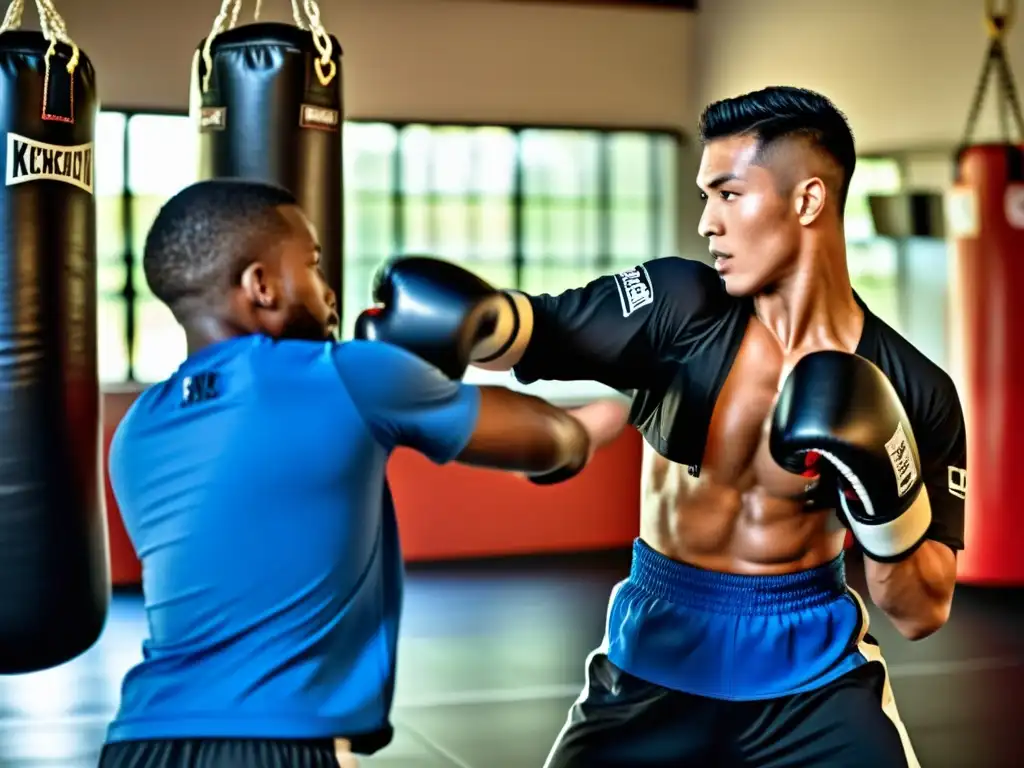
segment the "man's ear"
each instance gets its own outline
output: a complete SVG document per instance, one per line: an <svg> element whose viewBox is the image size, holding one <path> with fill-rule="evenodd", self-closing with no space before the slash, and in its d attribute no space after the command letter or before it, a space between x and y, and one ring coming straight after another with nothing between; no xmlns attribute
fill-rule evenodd
<svg viewBox="0 0 1024 768"><path fill-rule="evenodd" d="M242 273L240 283L243 291L249 301L255 308L268 310L275 309L278 301L276 287L265 264L261 262L253 262Z"/></svg>
<svg viewBox="0 0 1024 768"><path fill-rule="evenodd" d="M799 182L795 187L793 200L796 212L802 225L807 226L811 224L820 216L824 209L827 197L827 189L823 180L817 176Z"/></svg>

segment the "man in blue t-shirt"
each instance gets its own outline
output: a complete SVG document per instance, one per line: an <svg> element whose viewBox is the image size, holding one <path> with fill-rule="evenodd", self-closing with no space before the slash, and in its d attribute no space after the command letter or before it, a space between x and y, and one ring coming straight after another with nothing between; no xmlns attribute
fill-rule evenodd
<svg viewBox="0 0 1024 768"><path fill-rule="evenodd" d="M385 475L389 455L398 445L413 448L438 463L454 461L562 478L582 469L595 449L615 437L626 422L623 408L604 401L567 413L533 397L454 381L410 351L379 341L336 342L335 296L323 279L315 232L289 192L249 181L200 181L166 203L148 235L143 262L148 285L185 329L189 356L173 375L143 392L119 425L110 450L110 477L126 528L141 560L149 635L140 661L124 679L121 702L101 757L102 768L134 766L208 768L337 765L336 746L371 754L391 741L390 720L403 571L395 514Z"/></svg>

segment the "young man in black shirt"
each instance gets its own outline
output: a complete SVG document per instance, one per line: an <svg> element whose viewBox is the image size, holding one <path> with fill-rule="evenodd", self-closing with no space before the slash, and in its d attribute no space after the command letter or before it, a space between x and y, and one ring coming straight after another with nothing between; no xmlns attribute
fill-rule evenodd
<svg viewBox="0 0 1024 768"><path fill-rule="evenodd" d="M951 378L869 310L850 287L842 215L855 161L854 140L844 116L821 94L780 86L711 104L700 119L704 151L697 182L706 204L699 227L708 242L715 266L679 258L659 258L555 296L491 292L425 259L398 260L382 277L379 289L390 333L408 333L416 308L479 326L473 358L480 367L514 371L519 380L595 380L634 394L630 421L646 438L642 512L630 576L613 590L605 640L587 661L585 686L547 760L548 768L668 766L918 766L860 596L845 584L843 544L848 528L864 553L869 596L908 640L926 637L946 623L956 582L956 552L963 548L966 447L962 408Z"/></svg>

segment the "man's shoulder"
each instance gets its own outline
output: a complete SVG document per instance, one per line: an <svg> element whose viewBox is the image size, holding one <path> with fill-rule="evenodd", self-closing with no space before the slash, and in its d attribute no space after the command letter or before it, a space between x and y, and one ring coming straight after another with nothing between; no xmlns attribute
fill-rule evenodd
<svg viewBox="0 0 1024 768"><path fill-rule="evenodd" d="M244 359L243 366L251 367L261 373L268 372L286 373L303 371L307 366L314 368L329 363L336 351L343 343L332 339L318 340L288 339L273 339L263 337L253 340L251 345L241 350L241 355Z"/></svg>
<svg viewBox="0 0 1024 768"><path fill-rule="evenodd" d="M951 375L898 331L880 319L875 317L877 332L875 362L891 381L908 409L911 419L933 422L949 416L949 410L960 410L959 395Z"/></svg>
<svg viewBox="0 0 1024 768"><path fill-rule="evenodd" d="M140 391L126 410L115 431L115 436L124 439L138 433L145 433L168 422L177 422L176 416L184 410L196 413L207 406L245 401L263 400L266 394L275 397L280 394L279 382L314 381L317 368L329 371L332 348L338 344L332 341L275 340L265 337L253 336L239 338L206 349L185 359L179 367L164 380L150 384Z"/></svg>
<svg viewBox="0 0 1024 768"><path fill-rule="evenodd" d="M159 413L158 405L172 395L173 379L167 379L144 388L136 395L117 424L112 435L110 449L110 461L112 465L117 465L134 455L133 442L140 435L146 434L154 425L155 414Z"/></svg>
<svg viewBox="0 0 1024 768"><path fill-rule="evenodd" d="M349 395L360 409L399 402L411 402L424 395L455 392L468 386L448 378L440 370L404 348L382 341L353 340L340 343L332 350L333 365Z"/></svg>
<svg viewBox="0 0 1024 768"><path fill-rule="evenodd" d="M715 269L705 261L681 256L665 256L652 259L642 263L647 268L660 276L664 276L670 279L687 279L705 282L712 282L720 288L721 282Z"/></svg>
<svg viewBox="0 0 1024 768"><path fill-rule="evenodd" d="M343 366L342 361L350 358L343 353L350 343L336 340L263 339L248 349L227 367L223 374L232 379L232 388L267 403L288 402L297 397L308 397L312 391L329 391L341 385L339 374Z"/></svg>
<svg viewBox="0 0 1024 768"><path fill-rule="evenodd" d="M668 314L687 321L701 316L714 314L723 309L730 298L714 268L698 260L680 257L664 257L648 261L614 275L623 305L623 312L628 314L646 305L656 306L668 310Z"/></svg>
<svg viewBox="0 0 1024 768"><path fill-rule="evenodd" d="M617 274L615 278L623 281L639 279L647 281L656 297L670 297L681 291L696 291L715 296L724 296L725 292L722 282L714 268L702 261L678 256L669 256L650 260Z"/></svg>
<svg viewBox="0 0 1024 768"><path fill-rule="evenodd" d="M344 380L348 380L354 376L364 380L368 378L383 384L390 383L394 376L415 376L427 371L431 373L440 373L421 358L413 353L399 346L379 340L369 341L356 339L332 344L327 355Z"/></svg>

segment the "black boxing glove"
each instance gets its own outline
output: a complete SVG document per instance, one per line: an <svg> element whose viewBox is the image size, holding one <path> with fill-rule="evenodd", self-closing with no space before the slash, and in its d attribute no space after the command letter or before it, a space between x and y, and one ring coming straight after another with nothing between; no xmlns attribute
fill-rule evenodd
<svg viewBox="0 0 1024 768"><path fill-rule="evenodd" d="M451 379L460 379L471 362L486 362L505 353L518 332L519 316L512 298L463 268L440 259L424 256L402 256L389 261L376 273L372 296L378 306L365 311L356 319L355 338L384 341L406 349L439 369ZM505 341L492 339L498 328L503 312L508 322L499 325L512 330ZM495 347L496 351L483 358L474 358L474 350L481 346Z"/></svg>
<svg viewBox="0 0 1024 768"><path fill-rule="evenodd" d="M827 351L808 354L797 363L783 385L774 410L770 434L770 451L777 464L792 472L805 472L807 455L812 452L831 465L836 484L837 504L858 543L868 556L879 561L896 561L909 557L924 538L931 524L931 511L925 494L917 446L906 414L891 383L880 369L864 358L844 352Z"/></svg>

